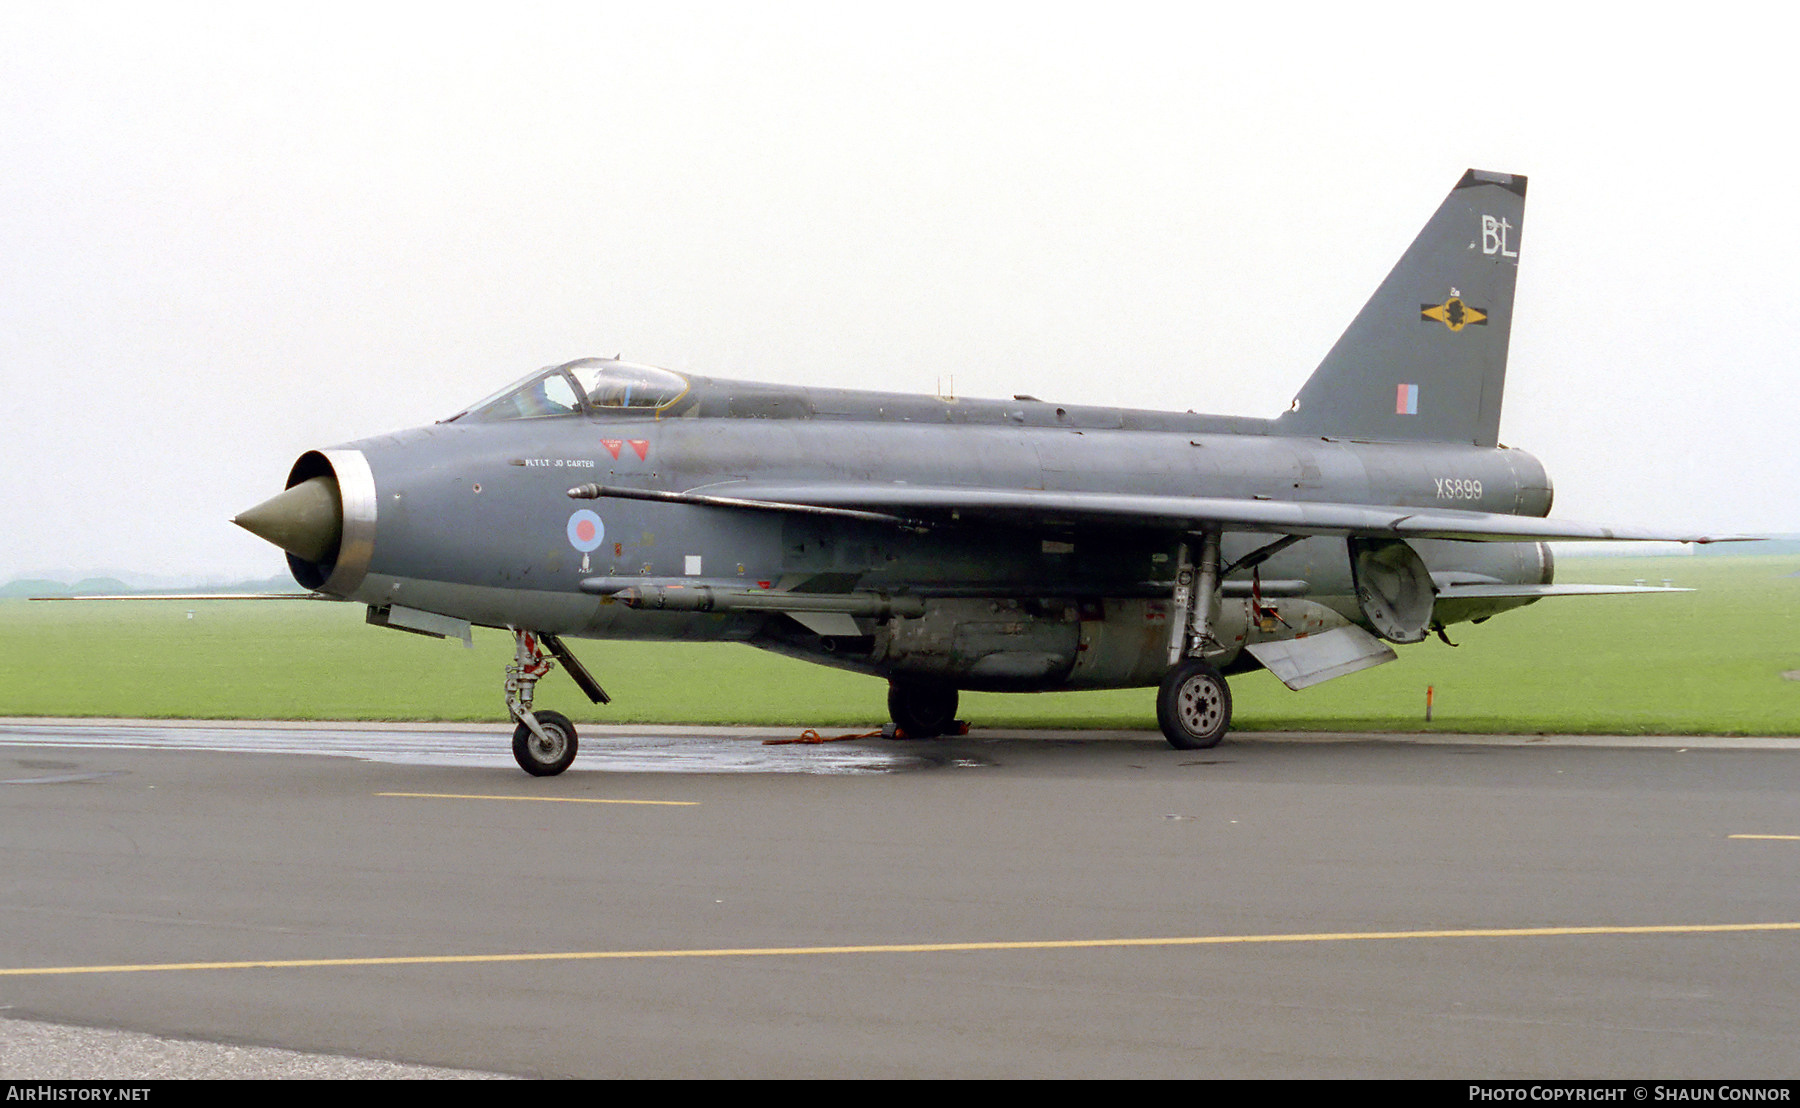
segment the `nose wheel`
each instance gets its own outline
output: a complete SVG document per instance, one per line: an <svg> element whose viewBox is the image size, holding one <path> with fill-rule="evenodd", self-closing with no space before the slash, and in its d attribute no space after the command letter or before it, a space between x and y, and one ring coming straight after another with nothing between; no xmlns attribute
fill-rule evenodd
<svg viewBox="0 0 1800 1108"><path fill-rule="evenodd" d="M535 732L522 720L516 727L513 738L513 753L518 764L526 773L539 777L555 776L567 769L576 757L578 746L576 729L567 717L553 711L533 712L538 728Z"/></svg>

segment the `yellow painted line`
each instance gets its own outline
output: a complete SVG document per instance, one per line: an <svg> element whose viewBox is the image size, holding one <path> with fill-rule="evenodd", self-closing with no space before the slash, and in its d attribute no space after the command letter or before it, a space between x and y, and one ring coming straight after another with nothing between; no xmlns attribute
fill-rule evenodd
<svg viewBox="0 0 1800 1108"><path fill-rule="evenodd" d="M374 794L380 797L516 801L665 806L698 806L699 802L563 797L550 797L506 795L458 794L440 794L401 792L385 792Z"/></svg>
<svg viewBox="0 0 1800 1108"><path fill-rule="evenodd" d="M1769 840L1800 841L1800 835L1749 834L1732 834L1727 838L1736 839Z"/></svg>
<svg viewBox="0 0 1800 1108"><path fill-rule="evenodd" d="M477 955L447 955L11 968L0 968L0 977L198 970L307 968L689 958L725 958L817 955L984 952L1143 947L1165 947L1419 939L1537 938L1542 937L1665 935L1800 931L1800 922L1695 925L1606 926L1359 932L941 943L524 953Z"/></svg>

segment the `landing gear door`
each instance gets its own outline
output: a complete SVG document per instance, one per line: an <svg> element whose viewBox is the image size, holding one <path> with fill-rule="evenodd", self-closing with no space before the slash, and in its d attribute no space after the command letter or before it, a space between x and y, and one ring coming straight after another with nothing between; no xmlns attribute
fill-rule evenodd
<svg viewBox="0 0 1800 1108"><path fill-rule="evenodd" d="M1359 627L1347 625L1322 633L1300 638L1248 644L1245 649L1289 689L1298 691L1334 678L1397 659L1393 650Z"/></svg>

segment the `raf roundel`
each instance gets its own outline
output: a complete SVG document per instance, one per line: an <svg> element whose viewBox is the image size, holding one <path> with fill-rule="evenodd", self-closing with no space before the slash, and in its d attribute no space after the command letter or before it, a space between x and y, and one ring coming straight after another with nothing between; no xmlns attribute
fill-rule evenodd
<svg viewBox="0 0 1800 1108"><path fill-rule="evenodd" d="M585 554L597 549L604 542L605 532L604 523L596 513L590 510L584 509L575 512L570 516L567 525L567 536L571 546Z"/></svg>

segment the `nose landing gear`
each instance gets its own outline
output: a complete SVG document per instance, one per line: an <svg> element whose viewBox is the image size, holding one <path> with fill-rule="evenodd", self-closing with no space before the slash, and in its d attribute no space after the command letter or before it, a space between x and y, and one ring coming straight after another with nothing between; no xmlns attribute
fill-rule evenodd
<svg viewBox="0 0 1800 1108"><path fill-rule="evenodd" d="M537 777L555 776L566 770L577 756L578 744L577 730L567 717L554 711L533 711L536 683L560 661L575 681L595 704L609 703L610 698L577 659L566 648L556 636L515 629L515 661L506 667L505 695L509 716L518 723L513 736L513 752L518 765L527 773Z"/></svg>

